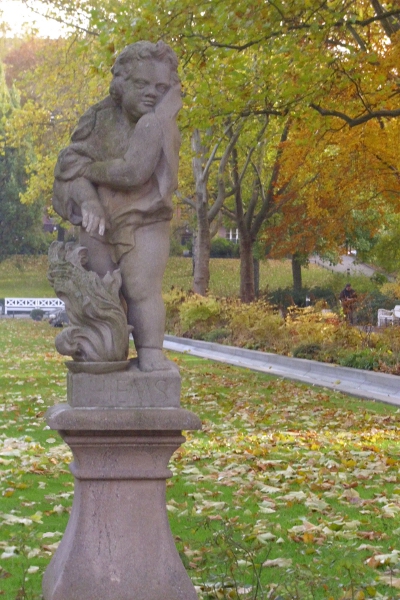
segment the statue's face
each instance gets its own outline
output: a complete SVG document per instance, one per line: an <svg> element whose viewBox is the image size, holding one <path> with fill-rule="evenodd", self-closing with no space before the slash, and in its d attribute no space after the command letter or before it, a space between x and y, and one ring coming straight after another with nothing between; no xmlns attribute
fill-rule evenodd
<svg viewBox="0 0 400 600"><path fill-rule="evenodd" d="M135 122L142 116L147 113L154 111L155 106L159 103L171 86L171 67L166 63L154 60L147 59L136 63L135 67L129 78L125 79L122 85L122 92L121 105L124 111L130 120ZM118 69L114 73L114 78L119 76Z"/></svg>

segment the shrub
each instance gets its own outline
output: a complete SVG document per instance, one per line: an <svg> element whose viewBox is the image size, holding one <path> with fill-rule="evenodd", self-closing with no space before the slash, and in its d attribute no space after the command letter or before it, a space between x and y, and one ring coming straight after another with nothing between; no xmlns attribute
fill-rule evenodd
<svg viewBox="0 0 400 600"><path fill-rule="evenodd" d="M261 349L285 353L289 352L290 348L290 338L287 332L284 319L277 313L271 305L263 301L259 301L251 304L241 304L238 302L236 306L231 305L231 316L229 324L230 325L232 342L236 345L243 346L254 349Z"/></svg>
<svg viewBox="0 0 400 600"><path fill-rule="evenodd" d="M173 288L168 292L163 294L166 312L166 332L176 335L181 335L180 322L180 307L184 301L185 302L188 297L188 293L180 289Z"/></svg>
<svg viewBox="0 0 400 600"><path fill-rule="evenodd" d="M183 249L184 249L179 240L174 236L173 235L170 239L170 245L169 256L182 256L183 254Z"/></svg>
<svg viewBox="0 0 400 600"><path fill-rule="evenodd" d="M317 301L324 300L330 308L335 308L337 305L337 300L335 294L331 289L318 287L308 288L303 288L301 292L297 292L288 287L286 288L279 288L268 293L267 296L268 301L273 304L281 306L285 308L294 304L295 305L301 307L306 307L306 297L310 298L311 302L314 303Z"/></svg>
<svg viewBox="0 0 400 600"><path fill-rule="evenodd" d="M335 337L337 329L341 324L340 318L334 312L323 312L313 307L299 308L290 308L286 320L286 325L292 342L291 346L296 347L303 344L310 344L325 345L333 341Z"/></svg>
<svg viewBox="0 0 400 600"><path fill-rule="evenodd" d="M360 348L365 345L364 341L366 337L364 333L357 328L351 326L346 322L342 322L341 326L334 329L332 335L330 342L337 347L356 350Z"/></svg>
<svg viewBox="0 0 400 600"><path fill-rule="evenodd" d="M309 343L310 344L302 344L297 347L293 350L293 357L297 358L314 359L320 354L322 349L321 345Z"/></svg>
<svg viewBox="0 0 400 600"><path fill-rule="evenodd" d="M394 307L395 302L392 296L384 294L378 290L368 293L363 297L360 300L355 306L354 313L357 324L362 325L371 324L375 325L377 322L377 313L379 308L390 309Z"/></svg>
<svg viewBox="0 0 400 600"><path fill-rule="evenodd" d="M400 353L400 327L394 326L392 327L387 327L382 329L379 335L379 341L377 345L380 349L385 350L389 350L398 356Z"/></svg>
<svg viewBox="0 0 400 600"><path fill-rule="evenodd" d="M396 278L396 282L384 283L381 288L381 293L392 298L392 300L394 300L400 298L400 280Z"/></svg>
<svg viewBox="0 0 400 600"><path fill-rule="evenodd" d="M221 315L222 309L221 303L212 297L203 297L196 294L192 294L181 304L179 309L181 328L185 335L191 332L191 337L196 333L208 330L216 325L218 319Z"/></svg>
<svg viewBox="0 0 400 600"><path fill-rule="evenodd" d="M383 285L384 284L388 283L388 278L383 273L375 272L370 278L373 283L379 287Z"/></svg>
<svg viewBox="0 0 400 600"><path fill-rule="evenodd" d="M37 321L41 321L43 318L46 312L41 309L33 309L30 314L30 316L33 320Z"/></svg>
<svg viewBox="0 0 400 600"><path fill-rule="evenodd" d="M337 361L339 365L342 365L342 367L351 367L354 369L365 369L368 371L379 371L380 354L369 348L364 348L363 350L359 350L355 352L349 352L343 355L339 355Z"/></svg>
<svg viewBox="0 0 400 600"><path fill-rule="evenodd" d="M202 336L202 339L209 342L213 342L217 343L222 341L229 337L231 333L229 329L225 328L218 328L208 332Z"/></svg>
<svg viewBox="0 0 400 600"><path fill-rule="evenodd" d="M212 240L211 244L210 255L211 258L234 258L239 256L239 245L232 242L224 238L219 237Z"/></svg>

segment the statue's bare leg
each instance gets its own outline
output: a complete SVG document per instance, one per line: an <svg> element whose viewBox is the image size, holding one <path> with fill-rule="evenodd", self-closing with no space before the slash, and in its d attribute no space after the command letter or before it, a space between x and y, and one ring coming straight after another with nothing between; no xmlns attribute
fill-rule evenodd
<svg viewBox="0 0 400 600"><path fill-rule="evenodd" d="M150 371L169 368L169 364L162 351L165 327L165 309L162 297L162 281L169 254L169 222L163 221L158 223L139 227L135 233L135 247L121 258L119 264L122 276L122 292L128 306L128 323L134 327L133 334L139 360L139 368L143 371Z"/></svg>

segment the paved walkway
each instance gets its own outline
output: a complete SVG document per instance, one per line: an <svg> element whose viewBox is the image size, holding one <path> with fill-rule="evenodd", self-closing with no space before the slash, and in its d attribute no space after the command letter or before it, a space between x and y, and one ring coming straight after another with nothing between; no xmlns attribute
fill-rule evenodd
<svg viewBox="0 0 400 600"><path fill-rule="evenodd" d="M373 276L375 272L380 271L373 267L363 263L356 263L356 257L352 255L343 255L341 258L341 262L336 265L331 264L329 261L323 260L317 256L310 257L310 264L316 264L333 272L337 272L346 274L350 277L353 275L361 274L369 277ZM388 279L391 279L389 275Z"/></svg>
<svg viewBox="0 0 400 600"><path fill-rule="evenodd" d="M343 367L311 360L291 358L270 353L266 353L195 340L191 340L165 335L164 348L178 352L186 352L200 357L243 367L281 377L342 392L354 396L400 406L400 377L393 375Z"/></svg>

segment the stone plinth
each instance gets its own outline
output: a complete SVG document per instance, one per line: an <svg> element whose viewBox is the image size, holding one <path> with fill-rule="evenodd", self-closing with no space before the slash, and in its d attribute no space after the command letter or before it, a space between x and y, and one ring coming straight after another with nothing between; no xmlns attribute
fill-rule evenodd
<svg viewBox="0 0 400 600"><path fill-rule="evenodd" d="M180 388L181 384L178 370L172 366L169 370L147 373L141 372L133 362L128 370L116 373L93 374L68 372L68 402L71 406L78 407L100 406L127 407L180 407Z"/></svg>
<svg viewBox="0 0 400 600"><path fill-rule="evenodd" d="M65 534L44 576L43 583L43 600L197 600L197 595L179 557L168 523L165 497L166 479L171 476L167 463L173 453L184 441L181 430L200 429L200 421L194 414L179 407L179 402L170 390L179 390L179 375L176 371L139 374L134 370L123 373L100 375L69 374L68 397L71 404L60 404L50 409L46 416L49 427L57 430L71 448L74 458L71 469L75 479L75 492L71 515ZM111 406L110 390L124 390L117 401L123 406ZM99 389L101 406L95 406L94 387ZM150 407L139 406L146 394L150 397ZM160 381L168 382L162 387L156 384ZM159 407L161 396L166 405ZM157 388L165 393L157 396Z"/></svg>

